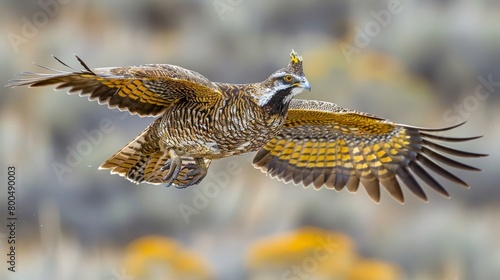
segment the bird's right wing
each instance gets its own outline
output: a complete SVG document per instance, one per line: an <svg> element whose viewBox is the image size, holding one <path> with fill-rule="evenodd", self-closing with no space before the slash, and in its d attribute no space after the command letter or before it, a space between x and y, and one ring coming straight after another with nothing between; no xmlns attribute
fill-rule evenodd
<svg viewBox="0 0 500 280"><path fill-rule="evenodd" d="M11 87L24 86L33 87L51 85L57 85L55 89L69 88L69 93L80 92L80 96L88 96L89 100L97 100L101 104L107 104L109 108L114 108L143 116L158 116L167 108L180 100L189 100L193 102L208 103L221 98L222 94L217 86L199 73L175 65L161 64L152 64L139 66L90 69L81 59L77 57L84 69L71 72L60 71L46 68L57 73L46 74L27 72L20 73L21 78L10 80L7 85ZM56 58L61 63L66 66L63 62Z"/></svg>
<svg viewBox="0 0 500 280"><path fill-rule="evenodd" d="M258 152L253 161L255 167L270 175L286 182L293 181L296 185L302 182L305 187L312 183L316 189L325 186L339 191L345 187L352 192L356 192L360 183L364 186L370 197L377 203L380 199L380 185L384 186L391 196L402 203L404 199L398 179L402 181L414 194L424 200L428 200L415 176L444 196L448 196L447 190L426 170L430 170L460 185L467 186L466 183L439 165L435 160L445 165L472 171L479 169L464 164L447 157L446 154L463 157L480 157L485 155L456 150L436 143L430 140L450 142L468 141L479 137L455 138L437 135L435 133L449 130L459 125L438 129L421 128L398 124L370 115L342 108L332 103L318 101L292 100L283 129Z"/></svg>

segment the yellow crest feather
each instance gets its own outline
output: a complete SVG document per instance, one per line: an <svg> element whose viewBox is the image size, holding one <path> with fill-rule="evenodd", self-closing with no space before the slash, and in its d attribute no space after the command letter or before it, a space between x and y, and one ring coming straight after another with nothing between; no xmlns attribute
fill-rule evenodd
<svg viewBox="0 0 500 280"><path fill-rule="evenodd" d="M290 55L291 63L294 64L299 64L297 63L302 62L302 57L300 56L292 49L292 51Z"/></svg>

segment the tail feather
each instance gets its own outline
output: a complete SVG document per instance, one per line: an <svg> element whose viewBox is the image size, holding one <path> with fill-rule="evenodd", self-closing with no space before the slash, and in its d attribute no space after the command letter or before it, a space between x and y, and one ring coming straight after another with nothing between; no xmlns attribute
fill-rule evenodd
<svg viewBox="0 0 500 280"><path fill-rule="evenodd" d="M112 174L117 174L125 178L134 183L138 184L144 182L152 184L160 184L165 183L163 179L169 170L161 170L169 158L168 153L162 151L145 153L143 146L146 142L146 136L150 127L145 130L131 142L104 162L98 169L110 169ZM174 180L173 184L177 186L185 186L189 181L189 179L184 179L188 171L182 167L190 163L195 163L194 158L187 156L181 156L182 162L181 172L179 172L178 177ZM211 164L211 160L205 158L205 163L207 167Z"/></svg>
<svg viewBox="0 0 500 280"><path fill-rule="evenodd" d="M153 155L144 154L142 148L146 140L145 138L150 128L149 127L143 131L143 132L127 145L105 161L98 169L111 169L111 173L120 175L137 184L143 182L143 177L144 169L142 167Z"/></svg>

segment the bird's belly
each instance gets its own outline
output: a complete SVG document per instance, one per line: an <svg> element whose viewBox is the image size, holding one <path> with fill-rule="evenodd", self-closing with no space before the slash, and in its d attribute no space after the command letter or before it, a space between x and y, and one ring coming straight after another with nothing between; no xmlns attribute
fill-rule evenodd
<svg viewBox="0 0 500 280"><path fill-rule="evenodd" d="M256 151L271 139L276 133L281 126L282 121L271 121L245 117L240 115L232 117L223 117L215 115L199 115L194 117L188 118L177 116L164 116L162 123L164 134L162 138L163 143L166 147L175 149L178 153L182 154L213 159L221 158Z"/></svg>

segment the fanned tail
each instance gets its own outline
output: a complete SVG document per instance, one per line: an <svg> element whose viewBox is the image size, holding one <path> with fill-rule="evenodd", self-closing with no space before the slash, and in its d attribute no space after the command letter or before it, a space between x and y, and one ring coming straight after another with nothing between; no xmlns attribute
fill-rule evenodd
<svg viewBox="0 0 500 280"><path fill-rule="evenodd" d="M159 151L151 151L150 147L145 148L144 145L148 143L146 137L152 126L148 126L143 132L127 145L105 161L98 169L110 169L112 174L117 174L136 184L143 183L155 184L156 185L165 183L164 179L169 170L163 168L170 157L167 152ZM196 163L192 157L182 156L181 159L182 164L180 172L173 182L173 186L182 187L189 183L189 178L184 178L189 170L182 168L187 165ZM206 159L204 161L207 169L212 160Z"/></svg>
<svg viewBox="0 0 500 280"><path fill-rule="evenodd" d="M150 127L148 127L138 136L132 141L104 162L98 169L111 169L111 173L120 175L137 184L143 182L158 183L156 184L162 183L154 179L159 175L154 172L156 164L153 163L165 164L166 159L162 160L163 153L146 153L144 149L144 145L146 142L146 136L149 131ZM157 169L160 171L162 164Z"/></svg>

